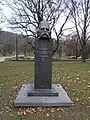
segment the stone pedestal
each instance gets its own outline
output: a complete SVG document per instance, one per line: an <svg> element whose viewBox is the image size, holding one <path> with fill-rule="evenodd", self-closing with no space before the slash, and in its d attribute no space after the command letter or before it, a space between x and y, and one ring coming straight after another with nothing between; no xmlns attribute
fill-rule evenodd
<svg viewBox="0 0 90 120"><path fill-rule="evenodd" d="M29 84L27 85L23 85L14 103L14 106L17 107L36 107L41 106L46 107L44 106L49 107L62 107L60 106L65 107L73 106L72 105L73 103L68 96L66 92L62 87L61 85L57 84L52 84L52 91L44 90L45 91L41 90L41 91L34 90L34 86L33 84Z"/></svg>

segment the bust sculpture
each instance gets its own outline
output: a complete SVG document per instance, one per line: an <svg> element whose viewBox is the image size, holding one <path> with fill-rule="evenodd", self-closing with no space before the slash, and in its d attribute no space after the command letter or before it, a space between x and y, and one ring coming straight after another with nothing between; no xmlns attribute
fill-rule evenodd
<svg viewBox="0 0 90 120"><path fill-rule="evenodd" d="M35 42L35 49L36 47L35 52L35 82L34 87L37 89L46 89L51 88L52 74L52 51L53 43L52 45L53 41L51 39L51 33L49 27L49 25L47 21L44 20L40 22L39 27L37 31L37 38Z"/></svg>
<svg viewBox="0 0 90 120"><path fill-rule="evenodd" d="M40 22L39 27L37 31L37 37L39 40L42 36L43 39L47 39L45 38L50 39L51 35L51 34L48 22L44 20Z"/></svg>
<svg viewBox="0 0 90 120"><path fill-rule="evenodd" d="M39 27L37 30L37 39L35 41L35 71L34 80L34 84L31 84L23 85L15 101L15 107L25 107L34 106L32 107L41 106L71 106L73 102L70 99L65 91L62 87L61 85L53 84L52 83L52 58L53 46L53 42L51 38L51 34L48 22L44 20L40 22Z"/></svg>

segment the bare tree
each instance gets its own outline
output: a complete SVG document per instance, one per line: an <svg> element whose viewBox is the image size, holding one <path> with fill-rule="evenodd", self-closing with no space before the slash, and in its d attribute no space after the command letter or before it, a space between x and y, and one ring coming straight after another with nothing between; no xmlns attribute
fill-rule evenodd
<svg viewBox="0 0 90 120"><path fill-rule="evenodd" d="M80 42L79 42L77 34L75 34L71 36L71 41L73 41L74 47L73 48L75 52L75 57L77 60L78 55L79 57L80 46Z"/></svg>
<svg viewBox="0 0 90 120"><path fill-rule="evenodd" d="M21 32L25 33L27 36L31 36L35 38L36 38L36 29L38 28L40 21L42 21L44 19L48 21L49 22L51 31L53 30L57 38L57 42L55 50L54 49L53 54L57 51L58 47L59 40L61 36L63 29L69 17L70 13L70 11L65 9L67 9L67 8L65 4L64 3L65 0L12 0L10 4L10 1L6 0L7 5L13 10L13 15L10 21L9 19L9 22L15 27L13 28L18 28ZM63 14L64 16L63 22L61 26L59 26L59 30L57 32L56 26L60 20L60 17L61 19ZM27 42L30 43L31 45L31 42ZM34 46L33 47L34 49Z"/></svg>
<svg viewBox="0 0 90 120"><path fill-rule="evenodd" d="M77 0L79 1L75 0L70 0L69 4L67 6L69 9L70 10L72 11L71 17L71 21L74 23L78 37L78 38L80 42L81 48L82 62L85 63L86 61L86 49L87 41L90 37L90 32L88 31L90 26L90 0Z"/></svg>
<svg viewBox="0 0 90 120"><path fill-rule="evenodd" d="M4 2L0 0L0 31L3 27L3 23L5 22L5 18L2 7L4 4L2 3Z"/></svg>

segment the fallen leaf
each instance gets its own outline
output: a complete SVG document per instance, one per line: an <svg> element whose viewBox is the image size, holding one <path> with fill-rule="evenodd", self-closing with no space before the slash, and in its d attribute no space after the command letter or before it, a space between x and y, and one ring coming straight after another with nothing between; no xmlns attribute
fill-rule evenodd
<svg viewBox="0 0 90 120"><path fill-rule="evenodd" d="M88 108L90 108L90 106L85 106Z"/></svg>
<svg viewBox="0 0 90 120"><path fill-rule="evenodd" d="M3 111L1 111L0 113L2 116L3 112Z"/></svg>
<svg viewBox="0 0 90 120"><path fill-rule="evenodd" d="M59 115L59 119L61 116L62 115Z"/></svg>
<svg viewBox="0 0 90 120"><path fill-rule="evenodd" d="M20 116L22 115L22 112L20 112L16 113Z"/></svg>
<svg viewBox="0 0 90 120"><path fill-rule="evenodd" d="M46 116L49 117L49 114L47 112Z"/></svg>
<svg viewBox="0 0 90 120"><path fill-rule="evenodd" d="M68 87L70 85L68 82Z"/></svg>
<svg viewBox="0 0 90 120"><path fill-rule="evenodd" d="M78 80L79 80L79 77L75 78Z"/></svg>
<svg viewBox="0 0 90 120"><path fill-rule="evenodd" d="M87 84L90 85L90 82Z"/></svg>
<svg viewBox="0 0 90 120"><path fill-rule="evenodd" d="M90 96L87 98L90 99Z"/></svg>
<svg viewBox="0 0 90 120"><path fill-rule="evenodd" d="M57 108L57 111L60 111L61 108Z"/></svg>
<svg viewBox="0 0 90 120"><path fill-rule="evenodd" d="M89 88L90 88L90 85L86 86Z"/></svg>
<svg viewBox="0 0 90 120"><path fill-rule="evenodd" d="M1 84L2 87L4 84Z"/></svg>
<svg viewBox="0 0 90 120"><path fill-rule="evenodd" d="M68 80L70 77L71 76L68 76Z"/></svg>
<svg viewBox="0 0 90 120"><path fill-rule="evenodd" d="M77 103L79 100L77 97L76 99Z"/></svg>
<svg viewBox="0 0 90 120"><path fill-rule="evenodd" d="M51 109L50 112L53 112L51 113L55 112L55 109Z"/></svg>
<svg viewBox="0 0 90 120"><path fill-rule="evenodd" d="M24 110L23 115L26 115L26 111L25 112Z"/></svg>
<svg viewBox="0 0 90 120"><path fill-rule="evenodd" d="M63 112L64 112L64 109L61 108L60 110Z"/></svg>
<svg viewBox="0 0 90 120"><path fill-rule="evenodd" d="M13 114L10 114L10 117L13 117Z"/></svg>

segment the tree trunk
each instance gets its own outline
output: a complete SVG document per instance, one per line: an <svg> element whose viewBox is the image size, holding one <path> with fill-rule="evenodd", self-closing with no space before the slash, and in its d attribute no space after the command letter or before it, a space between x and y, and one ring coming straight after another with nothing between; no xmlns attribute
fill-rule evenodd
<svg viewBox="0 0 90 120"><path fill-rule="evenodd" d="M17 34L16 35L16 62L18 59L18 45Z"/></svg>
<svg viewBox="0 0 90 120"><path fill-rule="evenodd" d="M76 44L75 48L76 46L76 53L75 58L77 61L78 53L78 40L77 38Z"/></svg>
<svg viewBox="0 0 90 120"><path fill-rule="evenodd" d="M82 63L85 63L86 61L86 47L83 47L82 50Z"/></svg>
<svg viewBox="0 0 90 120"><path fill-rule="evenodd" d="M26 45L24 45L24 54L26 58Z"/></svg>
<svg viewBox="0 0 90 120"><path fill-rule="evenodd" d="M75 58L77 61L78 53L78 49L76 47L76 54Z"/></svg>

